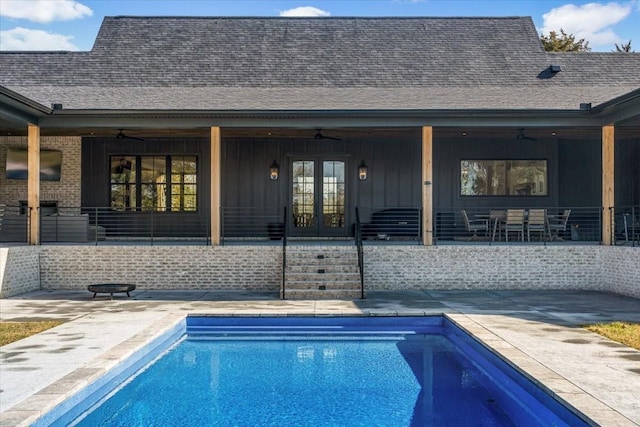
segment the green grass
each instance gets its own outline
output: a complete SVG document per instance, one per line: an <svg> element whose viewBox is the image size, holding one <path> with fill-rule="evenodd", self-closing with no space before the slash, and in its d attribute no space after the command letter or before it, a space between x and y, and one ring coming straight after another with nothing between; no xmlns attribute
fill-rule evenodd
<svg viewBox="0 0 640 427"><path fill-rule="evenodd" d="M19 322L0 322L0 347L8 344L39 333L64 323L64 321L41 321Z"/></svg>
<svg viewBox="0 0 640 427"><path fill-rule="evenodd" d="M636 349L640 351L640 323L621 322L617 321L618 322L604 323L584 326L588 330L597 333L612 340Z"/></svg>

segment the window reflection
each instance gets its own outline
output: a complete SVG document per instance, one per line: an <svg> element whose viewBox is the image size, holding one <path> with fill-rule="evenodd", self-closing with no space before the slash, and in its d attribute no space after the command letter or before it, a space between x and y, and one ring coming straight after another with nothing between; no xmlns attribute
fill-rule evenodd
<svg viewBox="0 0 640 427"><path fill-rule="evenodd" d="M345 194L345 163L342 161L323 161L323 224L325 227L338 228L344 226Z"/></svg>
<svg viewBox="0 0 640 427"><path fill-rule="evenodd" d="M294 161L292 165L293 179L292 204L293 209L294 227L311 228L315 226L314 207L315 198L314 175L315 166L313 161Z"/></svg>
<svg viewBox="0 0 640 427"><path fill-rule="evenodd" d="M110 192L111 208L118 210L197 211L197 156L165 156L119 155L110 157Z"/></svg>
<svg viewBox="0 0 640 427"><path fill-rule="evenodd" d="M547 160L462 160L460 170L461 195L466 196L544 196L548 195L547 174Z"/></svg>

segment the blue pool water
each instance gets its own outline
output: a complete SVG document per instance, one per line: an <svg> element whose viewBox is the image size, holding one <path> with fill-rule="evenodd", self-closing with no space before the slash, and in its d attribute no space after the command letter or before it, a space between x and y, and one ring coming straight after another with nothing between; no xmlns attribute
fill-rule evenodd
<svg viewBox="0 0 640 427"><path fill-rule="evenodd" d="M450 426L575 426L587 424L507 365L448 321L440 317L404 318L187 318L186 335L130 379L114 377L101 387L105 392L94 391L59 418L52 425L69 425L70 415L76 419L70 424L79 426Z"/></svg>

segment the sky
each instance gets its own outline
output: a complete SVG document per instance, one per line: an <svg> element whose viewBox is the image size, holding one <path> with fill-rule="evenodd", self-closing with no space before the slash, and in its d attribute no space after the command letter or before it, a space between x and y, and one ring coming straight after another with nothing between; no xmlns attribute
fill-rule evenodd
<svg viewBox="0 0 640 427"><path fill-rule="evenodd" d="M255 16L266 17L289 16L339 17L370 16L417 16L422 17L457 16L531 16L539 34L548 35L550 31L564 31L586 41L594 52L614 52L616 43L621 46L631 41L632 50L640 53L640 0L615 1L497 0L292 0L279 1L257 0L11 0L0 0L0 50L18 51L27 50L53 50L90 51L104 16Z"/></svg>

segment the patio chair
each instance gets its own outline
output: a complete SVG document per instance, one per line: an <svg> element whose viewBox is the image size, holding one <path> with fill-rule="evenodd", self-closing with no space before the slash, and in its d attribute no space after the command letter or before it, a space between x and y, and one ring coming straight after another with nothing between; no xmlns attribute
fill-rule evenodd
<svg viewBox="0 0 640 427"><path fill-rule="evenodd" d="M545 240L545 233L547 233L548 229L547 213L546 209L530 209L528 214L527 227L527 238L530 243L531 239L531 232L540 232L540 240ZM551 240L551 235L549 231L549 240Z"/></svg>
<svg viewBox="0 0 640 427"><path fill-rule="evenodd" d="M496 231L498 235L498 240L500 240L501 229L506 218L506 210L490 210L489 217L489 226L492 232L492 241L494 241L496 237Z"/></svg>
<svg viewBox="0 0 640 427"><path fill-rule="evenodd" d="M469 219L467 212L463 209L461 213L463 217L467 231L474 234L468 239L471 241L478 237L478 232L484 232L486 238L489 230L488 224L488 220L482 219Z"/></svg>
<svg viewBox="0 0 640 427"><path fill-rule="evenodd" d="M521 241L524 241L524 219L525 213L524 209L508 209L504 228L505 232L505 238L507 242L509 241L509 232L515 232L519 234Z"/></svg>
<svg viewBox="0 0 640 427"><path fill-rule="evenodd" d="M572 209L565 209L562 214L556 217L548 217L548 226L551 240L563 240L560 236L560 232L566 232L568 220Z"/></svg>

